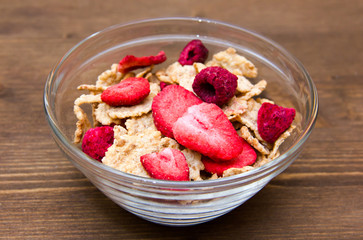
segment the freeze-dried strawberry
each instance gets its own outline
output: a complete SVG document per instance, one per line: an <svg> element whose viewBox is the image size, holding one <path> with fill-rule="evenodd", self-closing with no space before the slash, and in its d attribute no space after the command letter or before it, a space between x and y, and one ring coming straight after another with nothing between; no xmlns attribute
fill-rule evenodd
<svg viewBox="0 0 363 240"><path fill-rule="evenodd" d="M159 64L165 61L166 60L166 56L164 51L160 51L156 56L150 56L136 57L132 55L128 55L123 58L119 63L118 67L118 71L122 73L126 73L133 70L144 67Z"/></svg>
<svg viewBox="0 0 363 240"><path fill-rule="evenodd" d="M114 134L113 127L109 126L100 126L102 127L97 127L89 129L85 134L82 141L82 151L91 157L99 161L105 156L105 153L109 147L113 144L114 138Z"/></svg>
<svg viewBox="0 0 363 240"><path fill-rule="evenodd" d="M258 116L257 121L258 131L261 137L266 141L272 143L276 141L282 133L286 131L294 120L296 112L294 108L286 108L277 105L265 102L261 106L258 112Z"/></svg>
<svg viewBox="0 0 363 240"><path fill-rule="evenodd" d="M237 81L238 77L231 73L227 70L223 68L216 66L208 67L204 69L197 74L195 78L192 86L195 93L204 101L210 103L214 103L220 106L226 103L234 96L237 86Z"/></svg>
<svg viewBox="0 0 363 240"><path fill-rule="evenodd" d="M191 41L190 41L184 48L180 54L178 61L182 66L187 65L191 65L195 62L199 62L204 63L208 56L208 50L203 44L200 40L196 39Z"/></svg>
<svg viewBox="0 0 363 240"><path fill-rule="evenodd" d="M177 85L168 85L160 92L154 97L152 105L152 112L156 128L163 134L168 137L173 138L173 133L172 128L177 119L183 115L187 110L190 106L202 103L202 101L191 92L187 90L181 86Z"/></svg>
<svg viewBox="0 0 363 240"><path fill-rule="evenodd" d="M101 100L107 104L111 106L128 106L135 105L139 103L149 95L150 91L150 85L147 79L138 77L132 77L124 80L119 83L109 87L104 91L102 92L101 96Z"/></svg>
<svg viewBox="0 0 363 240"><path fill-rule="evenodd" d="M153 178L164 180L185 181L189 181L189 169L188 164L184 155L182 152L176 149L168 148L164 148L161 152L157 153L156 152L144 155L139 158L143 166L150 176Z"/></svg>
<svg viewBox="0 0 363 240"><path fill-rule="evenodd" d="M182 117L181 117L174 123L173 130L174 137L181 145L198 152L217 161L225 161L230 160L238 156L242 151L242 143L237 133L232 124L222 110L216 104L202 103L200 104L189 107Z"/></svg>
<svg viewBox="0 0 363 240"><path fill-rule="evenodd" d="M205 156L202 157L202 161L205 167L205 170L210 173L215 174L215 172L218 176L222 176L224 171L231 168L242 168L249 165L252 165L256 160L257 155L254 149L242 138L240 138L243 148L242 152L235 158L229 161L215 161Z"/></svg>

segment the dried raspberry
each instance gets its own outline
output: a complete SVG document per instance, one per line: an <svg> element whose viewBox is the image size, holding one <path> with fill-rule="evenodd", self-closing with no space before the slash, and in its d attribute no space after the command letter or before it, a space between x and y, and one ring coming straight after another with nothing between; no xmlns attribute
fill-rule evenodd
<svg viewBox="0 0 363 240"><path fill-rule="evenodd" d="M195 78L192 86L195 93L204 101L210 103L214 103L221 106L234 96L237 86L237 76L236 76L225 69L220 67L215 66L213 67L208 67L204 69L197 74Z"/></svg>
<svg viewBox="0 0 363 240"><path fill-rule="evenodd" d="M180 56L178 62L182 65L191 65L195 62L199 62L204 63L208 56L208 50L203 44L200 40L195 39L195 40L190 41L184 48L180 54Z"/></svg>
<svg viewBox="0 0 363 240"><path fill-rule="evenodd" d="M261 106L258 112L257 124L258 126L258 131L261 137L266 141L272 143L276 141L280 136L284 132L289 128L295 117L296 111L292 108L286 108L273 104L265 102Z"/></svg>
<svg viewBox="0 0 363 240"><path fill-rule="evenodd" d="M113 127L109 126L102 126L100 127L92 128L90 129L86 132L82 141L82 151L91 157L99 161L104 157L107 150L113 143L114 139L114 134Z"/></svg>
<svg viewBox="0 0 363 240"><path fill-rule="evenodd" d="M160 51L156 56L150 56L136 57L132 55L128 55L122 59L119 63L118 67L118 71L122 73L126 73L133 70L144 67L162 63L166 60L166 56L164 51Z"/></svg>

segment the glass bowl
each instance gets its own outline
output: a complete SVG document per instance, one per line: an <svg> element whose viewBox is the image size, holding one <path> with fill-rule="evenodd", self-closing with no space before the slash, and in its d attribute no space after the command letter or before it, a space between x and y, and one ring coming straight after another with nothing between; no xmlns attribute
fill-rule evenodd
<svg viewBox="0 0 363 240"><path fill-rule="evenodd" d="M318 113L318 100L317 91L312 80L300 62L276 43L262 36L243 28L212 20L197 18L158 18L111 26L86 38L65 54L51 71L46 81L44 95L44 104L46 116L56 143L74 165L102 192L120 206L140 217L159 224L182 226L198 224L214 219L241 205L259 191L273 178L282 172L297 158L313 128ZM281 147L281 155L274 160L260 167L241 174L215 180L186 182L169 181L140 177L119 171L92 159L82 152L79 145L72 143L76 120L73 111L73 102L81 93L76 89L79 84L94 84L99 74L128 54L139 56L156 55L161 49L166 52L168 59L160 68L176 61L181 50L188 41L200 38L212 54L230 47L235 48L238 52L251 60L259 69L259 79L266 79L268 83L264 96L274 100L277 104L295 108L297 112L296 120L297 130L285 142Z"/></svg>

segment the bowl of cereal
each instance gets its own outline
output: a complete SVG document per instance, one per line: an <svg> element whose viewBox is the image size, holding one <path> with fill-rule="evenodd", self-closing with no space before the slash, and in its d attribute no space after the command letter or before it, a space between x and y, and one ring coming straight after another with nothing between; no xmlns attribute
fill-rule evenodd
<svg viewBox="0 0 363 240"><path fill-rule="evenodd" d="M202 18L158 18L111 26L86 38L65 54L51 71L45 84L44 97L45 112L55 141L67 158L101 191L121 207L134 214L149 221L165 225L184 226L202 223L216 218L243 204L285 169L298 157L314 126L318 110L318 99L316 87L307 72L298 60L276 43L260 35L245 29L225 23Z"/></svg>

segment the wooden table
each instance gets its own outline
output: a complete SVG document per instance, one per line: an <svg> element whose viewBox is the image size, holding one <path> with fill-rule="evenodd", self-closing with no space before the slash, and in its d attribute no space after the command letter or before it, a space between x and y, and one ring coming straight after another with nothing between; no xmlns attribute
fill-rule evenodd
<svg viewBox="0 0 363 240"><path fill-rule="evenodd" d="M0 239L344 239L363 239L363 233L363 19L363 0L286 1L253 0L213 1L204 0L170 1L157 0L149 1L99 1L75 0L71 1L47 0L1 0L0 5L0 199ZM147 222L123 210L97 190L60 152L53 141L44 116L42 97L44 84L48 73L66 51L83 38L110 25L140 19L164 16L200 16L224 21L254 30L278 42L299 59L306 66L317 86L320 100L319 117L315 128L303 152L291 167L272 181L254 197L230 213L208 223L186 228L175 228L162 226Z"/></svg>

